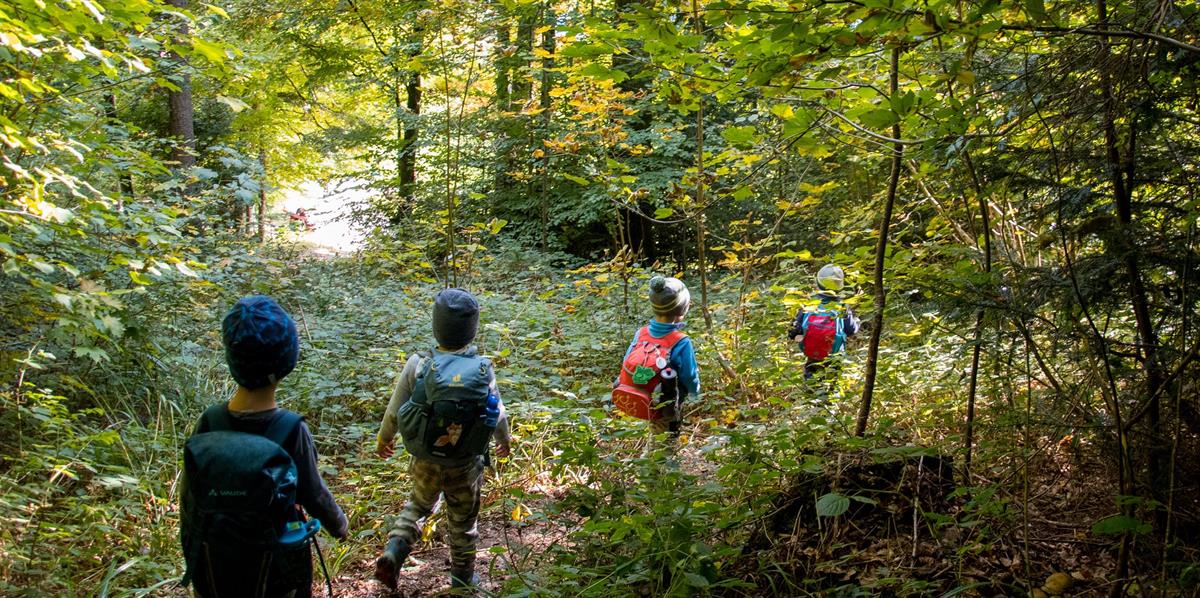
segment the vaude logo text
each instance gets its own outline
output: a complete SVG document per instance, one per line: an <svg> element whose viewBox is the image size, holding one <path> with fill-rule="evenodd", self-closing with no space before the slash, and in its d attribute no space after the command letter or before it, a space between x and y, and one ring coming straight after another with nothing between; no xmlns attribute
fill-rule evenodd
<svg viewBox="0 0 1200 598"><path fill-rule="evenodd" d="M214 496L221 497L232 497L247 496L248 492L244 490L215 489L211 489L207 496L214 497Z"/></svg>

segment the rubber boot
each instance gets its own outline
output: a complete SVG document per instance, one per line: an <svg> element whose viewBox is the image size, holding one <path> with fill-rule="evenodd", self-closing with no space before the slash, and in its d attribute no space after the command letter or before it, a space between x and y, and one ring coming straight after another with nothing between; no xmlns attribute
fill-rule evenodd
<svg viewBox="0 0 1200 598"><path fill-rule="evenodd" d="M478 586L481 580L477 573L474 570L474 563L465 567L451 567L450 574L451 589L453 590L474 588Z"/></svg>
<svg viewBox="0 0 1200 598"><path fill-rule="evenodd" d="M412 548L402 537L392 537L388 542L383 553L376 561L375 579L382 583L389 590L394 591L397 586L399 573Z"/></svg>

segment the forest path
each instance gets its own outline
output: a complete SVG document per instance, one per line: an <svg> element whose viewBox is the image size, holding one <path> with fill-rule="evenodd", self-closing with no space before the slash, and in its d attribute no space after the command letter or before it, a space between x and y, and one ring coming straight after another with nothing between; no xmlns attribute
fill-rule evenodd
<svg viewBox="0 0 1200 598"><path fill-rule="evenodd" d="M295 213L297 209L303 209L307 214L312 230L305 231L297 225L291 227L300 240L313 245L312 254L322 257L350 254L362 247L366 234L351 222L351 215L356 207L365 203L369 197L369 193L352 183L337 185L309 181L286 191L275 209L283 212L283 222L290 225L287 215Z"/></svg>
<svg viewBox="0 0 1200 598"><path fill-rule="evenodd" d="M300 263L291 264L291 286L320 289L301 300L308 361L286 392L288 401L313 422L325 479L351 519L351 537L338 543L322 536L322 546L337 597L428 596L448 593L449 552L439 532L418 546L401 574L397 593L388 592L373 579L374 563L411 487L407 480L408 456L402 455L384 460L373 455L374 439L383 409L405 356L429 344L428 302L438 285L406 279L404 272L380 271L355 253L326 255L305 251ZM639 320L626 321L609 311L619 304L620 296L587 296L589 309L565 309L581 296L557 277L520 279L474 276L472 287L483 307L478 345L495 360L501 390L515 425L514 458L487 473L481 516L478 571L488 592L498 593L509 580L550 564L552 548L570 546L570 536L582 523L571 508L557 504L579 480L556 477L553 437L568 421L552 415L547 403L565 402L573 409L601 407L622 351ZM691 440L678 451L682 471L710 479L715 468L700 451L706 437L698 424L685 431ZM611 450L634 457L641 455L646 437L639 435L605 444ZM326 596L325 579L315 558L314 596ZM537 585L537 577L523 580L522 586ZM643 424L627 422L634 431Z"/></svg>

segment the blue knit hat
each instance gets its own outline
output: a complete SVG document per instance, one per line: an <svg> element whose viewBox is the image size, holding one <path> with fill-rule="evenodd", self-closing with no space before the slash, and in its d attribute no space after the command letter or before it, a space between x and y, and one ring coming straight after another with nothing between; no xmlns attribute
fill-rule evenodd
<svg viewBox="0 0 1200 598"><path fill-rule="evenodd" d="M435 339L442 348L455 350L468 346L474 339L477 333L479 314L479 305L475 298L467 291L457 288L449 288L441 291L435 296L432 318L432 326Z"/></svg>
<svg viewBox="0 0 1200 598"><path fill-rule="evenodd" d="M274 301L268 297L259 295L243 298L236 303L223 320L222 331L226 359L231 375L240 386L251 390L272 385L280 380L293 370L299 358L299 342L296 325L290 316Z"/></svg>

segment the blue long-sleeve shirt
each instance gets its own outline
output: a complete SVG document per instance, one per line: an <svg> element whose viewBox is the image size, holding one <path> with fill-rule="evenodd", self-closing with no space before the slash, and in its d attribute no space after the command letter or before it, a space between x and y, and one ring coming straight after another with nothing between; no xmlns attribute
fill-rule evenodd
<svg viewBox="0 0 1200 598"><path fill-rule="evenodd" d="M669 366L677 372L680 386L685 395L700 396L700 384L699 371L695 357L695 351L690 337L685 337L674 345L669 357ZM650 335L655 338L661 338L676 330L680 330L684 327L684 323L667 323L651 320L649 324ZM634 336L623 358L627 358L637 342L638 332Z"/></svg>

